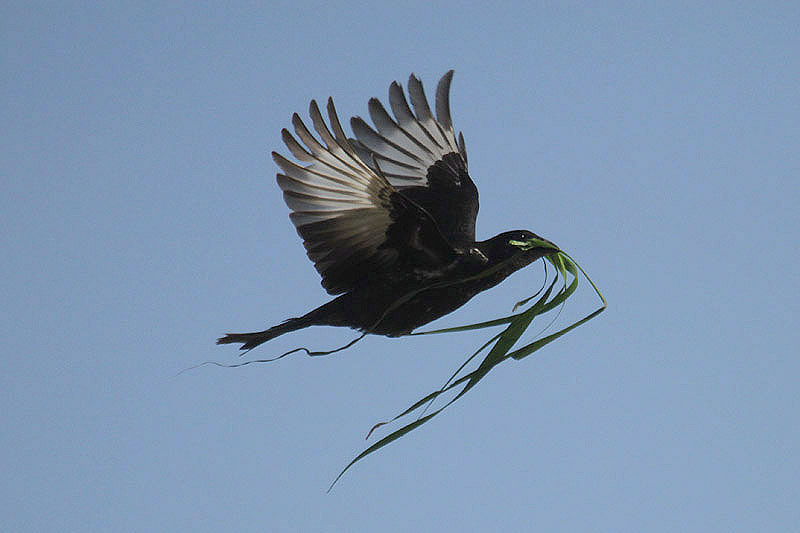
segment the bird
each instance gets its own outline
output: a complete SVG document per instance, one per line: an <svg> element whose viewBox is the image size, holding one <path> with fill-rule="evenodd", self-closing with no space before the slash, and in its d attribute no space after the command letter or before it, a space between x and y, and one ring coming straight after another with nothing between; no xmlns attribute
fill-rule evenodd
<svg viewBox="0 0 800 533"><path fill-rule="evenodd" d="M282 334L313 326L339 326L386 337L400 337L461 307L477 294L499 284L511 274L541 258L558 252L558 246L528 230L507 231L486 240L476 241L476 220L479 206L478 191L468 172L466 148L462 132L456 137L451 118L449 96L454 70L447 71L437 84L434 117L421 82L412 72L408 81L409 100L396 80L389 87L389 104L393 117L376 97L369 100L368 109L374 128L358 115L349 121L355 137L350 139L343 130L331 97L327 103L327 124L315 100L310 101L309 114L317 139L296 112L291 119L295 135L284 127L281 138L297 163L274 151L271 156L280 169L276 179L290 212L289 216L321 278L322 287L335 298L305 314L257 332L224 334L216 344L241 344L240 350L250 350Z"/></svg>

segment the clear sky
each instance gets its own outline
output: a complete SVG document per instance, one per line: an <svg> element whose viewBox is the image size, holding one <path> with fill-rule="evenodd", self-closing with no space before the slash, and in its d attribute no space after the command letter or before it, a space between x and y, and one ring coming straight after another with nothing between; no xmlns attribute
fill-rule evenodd
<svg viewBox="0 0 800 533"><path fill-rule="evenodd" d="M798 237L800 186L800 4L793 2L360 3L327 1L237 4L138 2L128 5L57 2L3 2L1 9L2 303L3 369L0 375L0 528L4 531L266 531L534 530L539 531L788 531L800 524L800 397ZM341 116L365 115L368 97L386 98L389 83L416 72L429 91L447 69L455 69L451 102L455 127L465 134L471 174L480 191L479 238L525 227L561 245L587 270L610 301L607 312L522 362L504 363L440 417L351 469L329 495L324 491L340 469L365 446L366 430L437 387L489 333L393 339L371 337L345 352L321 359L297 355L272 364L230 369L208 366L175 375L200 361L239 362L235 347L213 345L222 332L257 330L305 312L328 300L287 216L268 152L281 148L280 132L295 111L306 116L309 100L333 96ZM435 325L457 325L501 316L541 285L541 268L534 265ZM318 327L278 339L249 354L264 358L300 344L329 349L353 337L351 331ZM560 318L562 326L597 306L585 285Z"/></svg>

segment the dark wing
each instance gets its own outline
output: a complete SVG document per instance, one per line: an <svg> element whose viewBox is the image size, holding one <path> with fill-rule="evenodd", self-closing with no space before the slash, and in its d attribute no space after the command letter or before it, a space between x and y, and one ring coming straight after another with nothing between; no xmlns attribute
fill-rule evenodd
<svg viewBox="0 0 800 533"><path fill-rule="evenodd" d="M470 245L475 241L475 223L478 210L478 191L467 172L467 158L463 135L455 136L449 108L449 91L453 73L452 69L442 77L438 84L436 94L436 119L433 115L426 99L422 84L413 74L409 77L408 87L412 111L398 82L392 82L389 91L389 101L394 117L390 116L378 99L372 98L369 102L369 113L376 130L359 117L354 117L350 122L357 139L351 141L363 162L384 175L391 184L424 209L434 218L444 236L455 246Z"/></svg>
<svg viewBox="0 0 800 533"><path fill-rule="evenodd" d="M410 263L414 266L434 266L448 263L455 252L441 234L430 216L412 202L398 193L385 177L374 171L359 158L343 131L330 98L327 107L333 135L325 123L315 101L310 103L310 114L313 125L324 145L313 136L296 113L292 120L295 132L306 148L302 146L288 130L282 130L283 140L294 157L306 164L301 166L274 152L272 157L284 173L277 174L277 181L291 210L290 218L302 238L309 257L322 277L322 285L331 294L345 292L369 276L397 271L398 265Z"/></svg>

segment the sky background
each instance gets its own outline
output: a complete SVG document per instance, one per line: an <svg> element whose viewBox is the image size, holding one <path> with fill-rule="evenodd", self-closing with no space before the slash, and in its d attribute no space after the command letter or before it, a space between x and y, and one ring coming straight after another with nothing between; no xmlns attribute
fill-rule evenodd
<svg viewBox="0 0 800 533"><path fill-rule="evenodd" d="M0 376L0 528L4 531L319 531L503 530L568 531L790 531L800 523L800 398L798 237L800 189L800 4L789 2L667 2L371 3L330 1L219 4L146 2L127 4L3 2L0 8L2 221L0 235L3 355ZM269 153L282 147L280 132L295 111L307 117L308 101L333 96L341 117L365 115L368 97L386 98L389 83L416 72L432 97L436 81L453 67L451 104L455 127L465 134L471 174L480 191L479 238L525 227L559 244L587 270L609 301L608 311L523 361L504 363L444 414L352 468L329 495L324 491L342 467L364 447L366 430L438 387L490 332L396 339L373 337L328 358L290 357L269 365L181 370L204 361L240 362L235 347L213 345L223 332L258 330L305 312L329 299L287 216ZM533 265L435 325L458 325L501 316L542 284L542 269ZM249 354L260 359L300 345L332 348L354 337L350 330L317 327L278 339ZM558 318L562 327L598 306L586 284ZM529 339L545 325L535 321Z"/></svg>

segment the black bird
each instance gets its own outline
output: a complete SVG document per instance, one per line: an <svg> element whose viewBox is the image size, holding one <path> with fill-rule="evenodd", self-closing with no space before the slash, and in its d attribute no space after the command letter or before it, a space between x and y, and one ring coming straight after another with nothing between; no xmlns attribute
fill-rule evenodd
<svg viewBox="0 0 800 533"><path fill-rule="evenodd" d="M452 69L441 78L436 91L435 118L428 105L421 82L412 74L408 83L411 107L397 81L390 85L389 100L394 119L376 98L370 99L368 109L376 130L358 116L350 120L356 139L347 139L330 98L327 107L331 131L326 124L315 101L310 102L310 118L322 144L312 135L296 112L291 120L296 134L305 147L286 129L281 130L283 141L301 166L274 152L272 157L283 172L276 175L295 226L328 294L340 296L298 318L291 318L262 332L230 333L217 340L217 344L242 343L241 350L251 349L279 335L314 325L346 326L363 332L393 337L408 334L416 328L454 311L480 292L493 287L519 269L544 256L558 251L555 245L524 249L519 242L539 237L526 230L509 231L484 241L475 241L475 225L478 208L478 191L467 172L467 155L462 134L456 140L449 108L449 91L453 73Z"/></svg>

